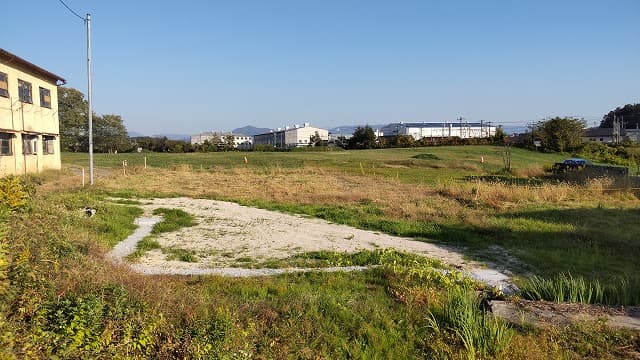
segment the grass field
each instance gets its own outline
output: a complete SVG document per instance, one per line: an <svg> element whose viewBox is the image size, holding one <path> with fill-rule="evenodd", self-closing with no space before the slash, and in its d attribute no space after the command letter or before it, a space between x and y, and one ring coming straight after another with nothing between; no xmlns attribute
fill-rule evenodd
<svg viewBox="0 0 640 360"><path fill-rule="evenodd" d="M602 190L612 186L604 180L595 180L585 187L567 184L544 184L537 186L515 186L463 180L465 176L501 174L503 165L502 148L490 146L447 147L296 153L243 153L239 152L179 154L97 154L96 166L114 167L114 173L125 158L130 176L116 177L103 182L106 192L124 195L181 195L229 200L253 206L308 215L361 228L468 247L469 256L505 265L516 274L550 276L565 272L605 281L639 271L640 266L632 259L640 254L640 232L638 198L632 191L610 192ZM567 156L543 154L520 149L511 149L514 174L544 176L543 167ZM64 162L76 165L86 161L86 155L64 154ZM504 256L495 246L503 247L510 256ZM144 156L147 156L148 172L143 170ZM244 155L250 160L244 164Z"/></svg>
<svg viewBox="0 0 640 360"><path fill-rule="evenodd" d="M380 175L386 177L396 177L404 181L419 183L428 183L482 173L499 173L503 168L503 148L494 146L448 146L442 147L351 151L299 152L228 152L206 153L182 153L178 154L162 153L94 154L95 167L119 167L125 159L130 167L143 167L145 156L149 167L165 168L188 165L195 169L207 170L236 168L240 167L257 170L315 168L323 168L341 171L351 174L361 174ZM550 155L513 148L511 158L514 169L525 174L531 170L539 172L544 164L550 164L563 158L563 155ZM86 167L88 163L88 155L84 153L63 153L63 163ZM245 155L248 160L247 164L243 163Z"/></svg>
<svg viewBox="0 0 640 360"><path fill-rule="evenodd" d="M208 276L176 277L139 275L104 261L103 254L133 231L133 219L141 213L135 201L106 201L105 197L187 196L228 200L264 208L309 215L352 226L465 247L470 257L494 261L524 277L537 274L542 292L544 281L568 273L587 282L604 284L620 277L634 277L639 273L640 237L640 194L633 190L608 191L612 184L607 180L595 180L584 186L566 184L512 185L463 180L467 177L502 173L501 148L486 146L469 146L310 153L95 154L101 176L93 187L84 187L69 168L86 165L86 154L63 154L63 171L23 179L28 201L20 206L0 207L0 307L0 358L90 358L99 357L140 358L311 358L436 358L565 359L634 357L640 352L639 333L612 329L600 322L537 330L526 325L508 325L478 310L479 304L473 295L474 285L432 270L435 264L392 257L381 266L365 272L291 274L268 278L230 279ZM543 166L565 157L512 149L512 163L517 176L540 176ZM344 259L343 254L309 254L310 259L291 259L303 263ZM79 210L86 206L99 209L96 216L88 219ZM128 160L127 175L122 174L121 162ZM149 166L143 169L144 155Z"/></svg>

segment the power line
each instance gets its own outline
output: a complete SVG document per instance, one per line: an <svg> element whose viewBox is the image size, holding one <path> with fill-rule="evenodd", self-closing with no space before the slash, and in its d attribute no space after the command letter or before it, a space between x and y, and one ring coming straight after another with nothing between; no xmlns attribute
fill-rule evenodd
<svg viewBox="0 0 640 360"><path fill-rule="evenodd" d="M74 15L84 21L85 19L85 18L81 16L72 9L62 0L58 0L62 5Z"/></svg>

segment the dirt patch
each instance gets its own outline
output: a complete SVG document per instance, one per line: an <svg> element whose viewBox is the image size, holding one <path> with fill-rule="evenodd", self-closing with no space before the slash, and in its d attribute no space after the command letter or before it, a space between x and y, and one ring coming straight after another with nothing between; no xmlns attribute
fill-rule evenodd
<svg viewBox="0 0 640 360"><path fill-rule="evenodd" d="M640 307L616 307L597 305L578 304L568 303L557 303L545 301L537 301L520 300L512 302L496 301L491 301L491 309L493 313L513 323L518 324L525 323L540 327L551 325L561 326L581 321L588 321L607 320L607 326L640 330Z"/></svg>
<svg viewBox="0 0 640 360"><path fill-rule="evenodd" d="M221 273L219 269L236 267L243 261L262 261L272 259L283 259L299 253L324 250L349 253L380 248L391 248L438 259L468 273L475 278L505 290L514 288L507 275L478 263L465 260L461 254L453 249L433 244L332 223L322 220L243 206L235 203L182 197L144 200L142 206L148 218L156 208L173 208L182 210L196 217L197 225L174 232L159 235L156 239L163 248L183 249L197 256L197 262L184 262L170 259L160 250L153 250L146 253L134 266L137 271L145 273L155 273L174 274L186 274ZM115 256L111 253L112 259L122 258L127 254L119 253ZM126 239L127 248L131 248L132 239ZM145 234L135 233L137 239Z"/></svg>

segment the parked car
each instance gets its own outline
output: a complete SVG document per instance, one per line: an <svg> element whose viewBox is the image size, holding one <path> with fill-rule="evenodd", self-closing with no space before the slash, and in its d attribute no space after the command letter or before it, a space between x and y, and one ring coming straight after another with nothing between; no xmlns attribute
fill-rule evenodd
<svg viewBox="0 0 640 360"><path fill-rule="evenodd" d="M589 166L594 164L588 160L580 158L571 158L564 160L562 163L568 166L576 166L574 167L581 166Z"/></svg>

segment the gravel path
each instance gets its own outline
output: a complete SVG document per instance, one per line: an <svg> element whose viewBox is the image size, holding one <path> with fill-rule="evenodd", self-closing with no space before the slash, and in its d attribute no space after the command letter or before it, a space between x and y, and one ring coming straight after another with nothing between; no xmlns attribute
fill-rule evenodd
<svg viewBox="0 0 640 360"><path fill-rule="evenodd" d="M156 239L163 248L179 248L198 254L199 261L194 263L166 259L166 255L160 250L149 251L137 262L130 265L133 270L146 274L190 275L211 274L234 277L264 276L295 272L324 271L360 271L366 267L302 268L272 269L250 269L236 267L239 259L246 258L260 260L286 258L298 253L323 250L342 252L357 252L365 249L392 248L438 259L465 272L474 278L509 292L516 289L507 275L495 269L488 268L480 263L465 260L461 254L452 249L430 243L358 229L321 220L244 206L234 203L202 199L179 198L150 199L143 207L146 215L136 220L139 227L131 236L117 245L106 257L120 264L124 258L135 250L136 243L149 234L153 226L161 218L149 215L157 208L175 208L180 209L196 217L198 224L172 233L160 234Z"/></svg>
<svg viewBox="0 0 640 360"><path fill-rule="evenodd" d="M128 238L120 242L107 254L107 258L117 263L123 263L124 258L135 251L137 243L142 240L145 236L149 235L154 225L160 221L163 218L159 216L150 216L148 217L141 217L135 220L135 224L139 227Z"/></svg>

